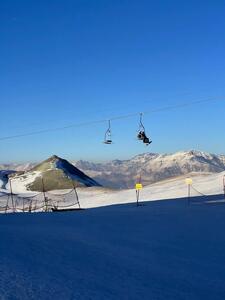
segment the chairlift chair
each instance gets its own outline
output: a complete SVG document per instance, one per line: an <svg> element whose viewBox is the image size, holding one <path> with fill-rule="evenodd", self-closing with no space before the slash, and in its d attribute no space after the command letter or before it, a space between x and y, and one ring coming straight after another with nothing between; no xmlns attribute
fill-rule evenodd
<svg viewBox="0 0 225 300"><path fill-rule="evenodd" d="M108 139L107 139L103 142L106 144L112 144L112 140Z"/></svg>
<svg viewBox="0 0 225 300"><path fill-rule="evenodd" d="M148 145L153 142L147 137L145 132L145 128L143 124L142 119L143 114L141 112L140 114L140 120L138 134L137 136L138 140L144 141L143 142L144 144Z"/></svg>
<svg viewBox="0 0 225 300"><path fill-rule="evenodd" d="M104 142L102 143L107 144L112 144L111 131L111 123L109 119L108 124L109 124L108 127L107 131L105 133Z"/></svg>

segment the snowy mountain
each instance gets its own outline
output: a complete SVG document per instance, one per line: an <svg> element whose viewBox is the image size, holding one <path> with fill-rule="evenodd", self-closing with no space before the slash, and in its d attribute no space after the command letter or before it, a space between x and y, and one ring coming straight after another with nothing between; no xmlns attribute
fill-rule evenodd
<svg viewBox="0 0 225 300"><path fill-rule="evenodd" d="M13 191L20 192L28 190L33 191L43 191L43 189L47 191L50 190L65 189L72 188L73 184L78 187L82 187L101 186L96 181L86 175L67 161L55 155L53 156L29 170L30 171L21 172L10 175Z"/></svg>
<svg viewBox="0 0 225 300"><path fill-rule="evenodd" d="M33 163L9 163L7 164L0 164L0 170L6 170L23 171L27 171L34 167L37 164Z"/></svg>
<svg viewBox="0 0 225 300"><path fill-rule="evenodd" d="M114 188L132 188L140 176L144 185L151 184L162 180L188 174L191 172L202 173L217 173L225 170L225 155L220 155L212 154L200 151L191 150L189 151L182 151L171 154L167 154L147 153L138 155L128 160L115 160L103 163L96 163L82 160L73 162L74 166L86 174L94 180L94 186L98 182L105 187ZM35 167L35 163L26 163L26 164L0 165L0 168L21 171L25 171L26 181L23 174L22 179L16 181L19 185L19 182L23 181L22 185L27 185L32 188L35 174L38 175L40 165ZM54 182L58 180L54 180L53 186L61 186L61 184ZM49 177L53 179L54 175ZM47 168L53 168L48 166L47 166ZM32 170L28 172L29 168ZM38 180L40 182L40 175ZM66 180L62 180L63 183Z"/></svg>
<svg viewBox="0 0 225 300"><path fill-rule="evenodd" d="M187 174L191 172L212 173L217 173L225 170L225 155L217 155L199 151L192 150L190 151L184 151L171 154L162 154L148 153L139 155L129 160L114 160L107 163L95 163L84 161L79 161L75 162L75 166L87 173L90 176L105 186L119 188L132 188L137 180L140 176L144 185L150 184L169 178Z"/></svg>

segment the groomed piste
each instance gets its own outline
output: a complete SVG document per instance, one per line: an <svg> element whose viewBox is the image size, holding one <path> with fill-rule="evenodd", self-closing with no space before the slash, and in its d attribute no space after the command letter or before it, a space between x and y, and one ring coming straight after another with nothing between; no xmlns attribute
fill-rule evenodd
<svg viewBox="0 0 225 300"><path fill-rule="evenodd" d="M89 209L83 211L57 214L49 213L21 214L5 214L0 216L0 234L1 238L0 255L0 291L1 299L129 299L225 299L224 271L225 253L225 205L217 202L208 204L205 197L200 197L195 204L189 205L185 199L145 202L143 206L136 207L133 203ZM209 196L209 200L222 199L223 195Z"/></svg>

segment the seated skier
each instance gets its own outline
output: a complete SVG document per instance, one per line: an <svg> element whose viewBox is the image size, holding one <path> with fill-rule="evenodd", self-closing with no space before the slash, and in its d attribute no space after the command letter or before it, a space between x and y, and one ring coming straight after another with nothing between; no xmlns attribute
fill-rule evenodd
<svg viewBox="0 0 225 300"><path fill-rule="evenodd" d="M139 140L143 140L147 137L146 136L144 131L139 131L138 135L137 136Z"/></svg>

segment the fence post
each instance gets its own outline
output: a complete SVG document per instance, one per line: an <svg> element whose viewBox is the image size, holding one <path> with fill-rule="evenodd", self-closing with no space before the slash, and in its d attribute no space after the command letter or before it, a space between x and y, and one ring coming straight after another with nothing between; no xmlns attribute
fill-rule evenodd
<svg viewBox="0 0 225 300"><path fill-rule="evenodd" d="M190 205L191 191L191 186L193 181L192 180L190 177L187 177L185 180L185 182L188 188L187 194L188 198L188 205Z"/></svg>
<svg viewBox="0 0 225 300"><path fill-rule="evenodd" d="M41 177L42 183L42 190L44 198L44 203L45 207L44 211L47 212L48 210L48 205L47 201L45 188L44 183L43 176Z"/></svg>
<svg viewBox="0 0 225 300"><path fill-rule="evenodd" d="M7 201L5 209L5 212L6 214L9 207L9 200L10 196L8 194L7 199Z"/></svg>
<svg viewBox="0 0 225 300"><path fill-rule="evenodd" d="M80 210L80 204L78 194L76 188L76 186L73 180L71 178L72 185L74 190L75 196Z"/></svg>

